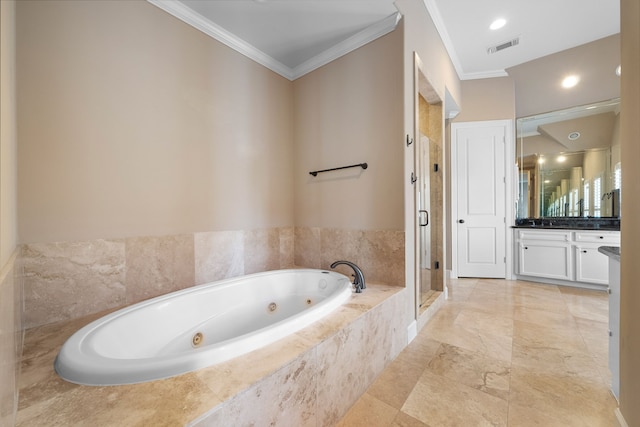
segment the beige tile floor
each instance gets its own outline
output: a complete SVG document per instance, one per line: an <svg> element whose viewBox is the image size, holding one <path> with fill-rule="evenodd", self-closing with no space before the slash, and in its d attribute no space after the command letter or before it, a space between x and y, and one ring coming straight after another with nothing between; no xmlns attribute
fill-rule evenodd
<svg viewBox="0 0 640 427"><path fill-rule="evenodd" d="M614 411L618 405L609 390L610 374L607 366L608 336L608 310L607 293L519 281L475 279L462 279L449 281L450 298L405 350L387 368L340 422L339 426L443 427L448 426L473 427L479 426L608 427L617 426Z"/></svg>

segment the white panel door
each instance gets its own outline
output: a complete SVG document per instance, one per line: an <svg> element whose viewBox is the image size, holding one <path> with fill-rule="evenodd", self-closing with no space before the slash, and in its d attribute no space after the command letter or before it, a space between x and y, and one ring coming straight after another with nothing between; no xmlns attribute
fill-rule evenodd
<svg viewBox="0 0 640 427"><path fill-rule="evenodd" d="M457 232L457 261L459 277L477 277L506 278L506 202L505 148L507 125L479 122L471 127L453 127L454 133L452 140L456 156L457 188L457 215L454 219Z"/></svg>

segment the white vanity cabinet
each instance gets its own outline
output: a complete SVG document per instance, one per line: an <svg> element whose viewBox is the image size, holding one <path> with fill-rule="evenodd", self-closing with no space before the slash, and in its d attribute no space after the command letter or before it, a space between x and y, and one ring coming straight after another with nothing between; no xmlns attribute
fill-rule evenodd
<svg viewBox="0 0 640 427"><path fill-rule="evenodd" d="M573 230L563 229L558 230L541 228L535 229L515 228L516 259L515 272L517 278L548 283L569 285L604 289L608 284L608 260L606 256L598 252L598 246L619 246L620 238L620 231Z"/></svg>
<svg viewBox="0 0 640 427"><path fill-rule="evenodd" d="M521 275L566 280L573 280L572 258L572 254L570 242L572 232L564 231L542 230L520 230L517 237L519 257L519 261L517 273Z"/></svg>
<svg viewBox="0 0 640 427"><path fill-rule="evenodd" d="M619 246L620 242L619 232L606 232L582 231L580 232L575 232L574 245L574 251L576 263L576 281L606 285L609 283L608 272L608 257L597 251L599 246Z"/></svg>

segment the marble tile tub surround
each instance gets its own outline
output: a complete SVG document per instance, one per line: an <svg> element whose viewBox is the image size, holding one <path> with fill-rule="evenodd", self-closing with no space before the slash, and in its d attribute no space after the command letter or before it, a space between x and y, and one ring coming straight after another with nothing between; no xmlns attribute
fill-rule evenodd
<svg viewBox="0 0 640 427"><path fill-rule="evenodd" d="M20 357L22 352L23 338L21 304L22 278L16 252L11 257L6 265L1 267L0 274L0 426L10 426L14 425L18 401L18 380L20 372Z"/></svg>
<svg viewBox="0 0 640 427"><path fill-rule="evenodd" d="M168 379L134 385L99 387L81 386L62 381L52 369L53 361L61 345L76 330L105 312L27 330L20 381L20 397L17 426L64 426L77 425L126 426L143 425L166 426L190 425L197 426L262 425L332 426L340 419L380 373L401 351L407 340L405 307L407 303L408 289L371 283L366 292L352 295L351 299L325 318L280 341L228 362Z"/></svg>
<svg viewBox="0 0 640 427"><path fill-rule="evenodd" d="M404 231L382 230L347 230L313 227L295 227L294 261L296 265L314 268L328 269L333 261L343 259L351 261L358 265L365 273L366 279L395 286L405 286L404 272L405 268L405 240ZM336 270L348 276L352 275L352 270L344 266L338 266Z"/></svg>
<svg viewBox="0 0 640 427"><path fill-rule="evenodd" d="M29 328L60 321L73 319L101 311L120 307L195 285L263 271L293 267L326 268L337 259L352 260L362 268L368 281L404 286L404 232L382 231L359 231L284 227L263 229L206 232L178 235L105 239L77 242L35 243L23 245L21 255L25 277L25 312L24 327ZM350 269L338 270L350 276Z"/></svg>
<svg viewBox="0 0 640 427"><path fill-rule="evenodd" d="M90 314L132 304L143 300L203 283L262 271L293 267L293 228L272 228L268 229L207 232L179 235L106 239L78 242L36 243L23 245L21 255L25 277L25 327L29 328L50 323L77 318Z"/></svg>

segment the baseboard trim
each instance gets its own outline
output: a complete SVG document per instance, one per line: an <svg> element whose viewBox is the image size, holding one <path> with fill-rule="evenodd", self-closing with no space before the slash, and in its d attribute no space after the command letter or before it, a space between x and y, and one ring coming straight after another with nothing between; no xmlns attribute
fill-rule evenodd
<svg viewBox="0 0 640 427"><path fill-rule="evenodd" d="M629 426L626 422L619 408L616 408L614 412L619 425L619 427L629 427Z"/></svg>
<svg viewBox="0 0 640 427"><path fill-rule="evenodd" d="M417 322L418 321L414 320L409 324L408 329L408 343L411 343L413 339L417 336Z"/></svg>

